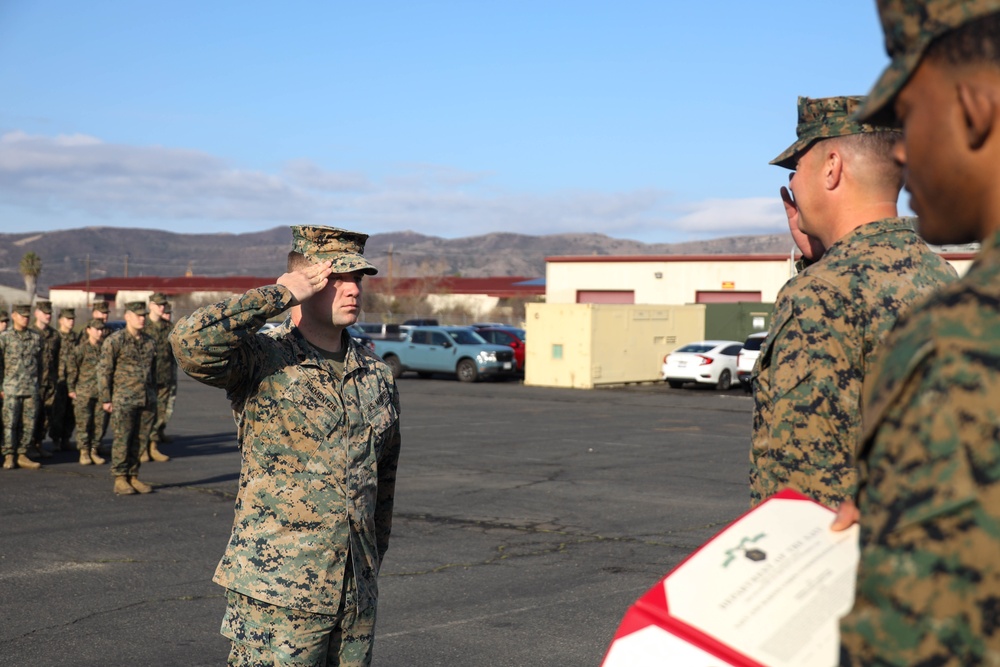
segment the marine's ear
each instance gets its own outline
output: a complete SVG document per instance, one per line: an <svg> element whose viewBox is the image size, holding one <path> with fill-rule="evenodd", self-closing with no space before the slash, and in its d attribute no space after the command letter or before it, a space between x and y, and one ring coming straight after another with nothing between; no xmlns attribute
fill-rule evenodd
<svg viewBox="0 0 1000 667"><path fill-rule="evenodd" d="M992 81L986 81L981 77L973 76L956 82L956 89L959 105L965 125L966 144L969 149L975 151L981 149L989 139L995 126L1000 120L997 115L1000 111L1000 89L996 84L995 75Z"/></svg>

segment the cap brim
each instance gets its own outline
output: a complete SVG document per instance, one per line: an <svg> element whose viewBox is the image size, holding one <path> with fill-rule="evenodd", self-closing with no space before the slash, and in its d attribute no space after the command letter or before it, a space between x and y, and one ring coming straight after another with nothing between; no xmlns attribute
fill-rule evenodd
<svg viewBox="0 0 1000 667"><path fill-rule="evenodd" d="M349 273L360 271L368 275L377 275L378 269L360 254L339 252L330 254L318 253L309 256L316 261L321 261L332 260L331 270L335 273Z"/></svg>
<svg viewBox="0 0 1000 667"><path fill-rule="evenodd" d="M819 139L816 137L805 139L799 139L777 157L768 163L794 171L797 167L798 158L807 151L810 146Z"/></svg>
<svg viewBox="0 0 1000 667"><path fill-rule="evenodd" d="M863 102L855 113L855 120L861 122L884 127L898 127L899 123L893 104L896 97L910 78L918 65L923 53L922 49L906 54L897 56L883 72Z"/></svg>

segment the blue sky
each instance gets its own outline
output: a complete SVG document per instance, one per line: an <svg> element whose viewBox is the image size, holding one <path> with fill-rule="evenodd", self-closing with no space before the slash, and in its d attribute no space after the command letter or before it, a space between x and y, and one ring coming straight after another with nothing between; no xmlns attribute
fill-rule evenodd
<svg viewBox="0 0 1000 667"><path fill-rule="evenodd" d="M766 164L795 139L796 97L866 93L887 61L873 0L844 0L835 5L804 0L637 1L595 2L576 0L305 2L1 0L0 10L0 232L24 232L111 225L189 232L250 231L306 222L347 227L371 233L407 230L452 238L502 231L531 234L594 232L655 243L782 231L786 226L777 193L788 172Z"/></svg>

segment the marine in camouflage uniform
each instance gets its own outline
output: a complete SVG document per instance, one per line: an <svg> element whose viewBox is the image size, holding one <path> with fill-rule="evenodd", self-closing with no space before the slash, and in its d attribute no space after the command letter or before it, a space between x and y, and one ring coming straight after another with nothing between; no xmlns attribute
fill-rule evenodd
<svg viewBox="0 0 1000 667"><path fill-rule="evenodd" d="M0 334L7 330L10 318L8 313L5 309L0 309ZM2 391L0 391L0 451L2 451L3 443L5 438L4 433L2 415L3 400L2 395ZM0 372L0 385L2 385L3 374Z"/></svg>
<svg viewBox="0 0 1000 667"><path fill-rule="evenodd" d="M98 378L100 399L104 410L110 413L113 438L111 472L115 479L114 492L119 495L128 495L135 492L148 493L152 488L138 479L143 413L155 410L155 342L143 332L147 310L145 301L128 302L125 307L126 327L110 335L103 344Z"/></svg>
<svg viewBox="0 0 1000 667"><path fill-rule="evenodd" d="M4 458L3 467L8 470L15 467L38 468L39 464L27 457L28 446L31 442L39 398L39 390L42 368L42 341L40 335L28 325L31 308L29 304L18 304L13 307L11 317L14 326L0 334L0 375L4 397L3 410L4 439L2 453Z"/></svg>
<svg viewBox="0 0 1000 667"><path fill-rule="evenodd" d="M53 311L51 301L39 301L35 304L33 329L40 334L42 341L42 365L41 384L39 388L39 405L37 409L32 443L33 447L42 458L51 458L51 453L46 450L42 443L48 434L55 445L59 445L59 427L53 419L60 364L61 339L57 331L49 325Z"/></svg>
<svg viewBox="0 0 1000 667"><path fill-rule="evenodd" d="M835 204L816 196L814 187L797 172L791 183L804 210L797 210L785 191L781 193L791 216L797 211L801 230L817 237L826 249L824 255L779 291L767 339L762 348L752 378L755 400L751 449L750 492L752 506L785 488L793 488L832 508L853 495L856 485L855 452L861 436L861 392L866 370L898 316L919 300L955 277L955 271L915 234L910 220L894 217L874 221L846 219L857 209L845 206L847 213L839 214ZM862 100L857 96L817 99L799 98L798 140L772 163L798 169L801 160L822 160L826 169L828 140L887 132L879 127L855 123L849 116ZM865 212L894 213L900 182L896 180L872 190L857 189L857 199L869 205ZM867 178L870 163L896 171L889 156L870 153L850 164L853 178ZM817 171L812 165L804 178L815 178ZM842 148L845 161L857 155ZM822 219L815 208L825 207Z"/></svg>
<svg viewBox="0 0 1000 667"><path fill-rule="evenodd" d="M854 609L841 620L842 665L922 665L939 667L1000 664L1000 389L1000 211L996 198L1000 155L1000 0L941 1L881 0L879 9L892 62L875 87L860 115L903 124L905 139L896 154L906 162L912 206L920 213L920 234L933 244L982 242L980 253L969 272L901 320L865 383L864 434L859 456L860 558Z"/></svg>
<svg viewBox="0 0 1000 667"><path fill-rule="evenodd" d="M70 450L69 441L75 426L73 404L69 397L66 379L67 368L81 339L81 334L74 330L75 314L75 308L61 308L58 323L58 333L61 339L57 381L53 409L53 429L58 436L53 436L53 440L62 450Z"/></svg>
<svg viewBox="0 0 1000 667"><path fill-rule="evenodd" d="M169 411L172 407L176 395L177 377L177 367L169 341L169 336L173 325L162 317L164 309L168 303L166 296L158 291L150 296L148 307L150 313L146 321L145 333L151 336L156 344L157 370L155 379L157 399L155 412L149 414L143 425L144 440L141 460L144 462L149 460L161 462L169 461L169 457L159 450L159 446L163 441L164 433Z"/></svg>
<svg viewBox="0 0 1000 667"><path fill-rule="evenodd" d="M287 664L370 665L378 594L377 575L388 546L400 439L398 394L392 374L383 361L351 339L344 328L356 320L360 308L362 275L377 272L363 256L366 235L325 227L294 227L289 269L276 283L199 310L178 322L171 337L179 367L198 381L225 389L232 404L243 461L232 536L213 580L228 589L228 605L221 632L232 641L229 665ZM262 324L292 307L291 320L266 334L257 333Z"/></svg>
<svg viewBox="0 0 1000 667"><path fill-rule="evenodd" d="M103 320L92 319L86 324L84 332L87 338L74 348L68 362L66 378L68 393L72 400L75 414L77 448L80 454L80 465L101 464L105 462L98 452L100 437L108 417L101 404L99 390L99 371L102 351L101 347L105 326Z"/></svg>

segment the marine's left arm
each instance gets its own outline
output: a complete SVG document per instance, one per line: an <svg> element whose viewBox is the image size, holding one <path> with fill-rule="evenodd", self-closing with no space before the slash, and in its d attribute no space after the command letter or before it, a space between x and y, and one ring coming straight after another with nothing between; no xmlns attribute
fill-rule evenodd
<svg viewBox="0 0 1000 667"><path fill-rule="evenodd" d="M387 550L391 529L397 467L401 444L400 421L398 417L400 409L398 391L393 383L393 393L391 405L396 418L390 428L377 462L377 494L375 512L375 533L379 562L381 562Z"/></svg>

